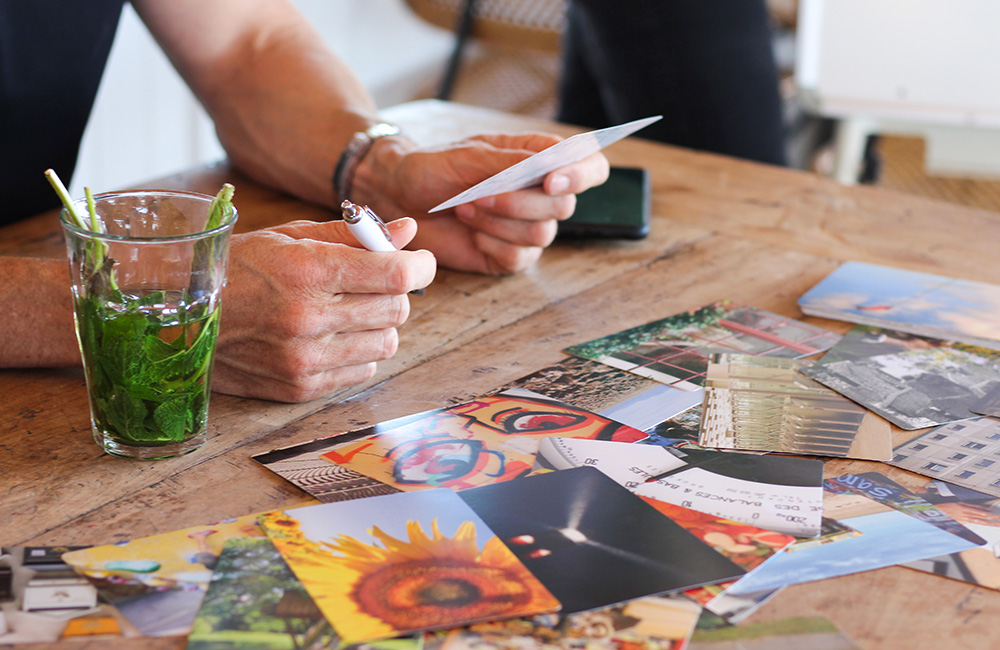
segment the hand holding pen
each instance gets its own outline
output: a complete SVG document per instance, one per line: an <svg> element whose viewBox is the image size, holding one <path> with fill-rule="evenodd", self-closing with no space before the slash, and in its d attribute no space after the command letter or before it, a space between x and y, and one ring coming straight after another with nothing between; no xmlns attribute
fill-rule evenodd
<svg viewBox="0 0 1000 650"><path fill-rule="evenodd" d="M390 233L384 222L367 206L359 206L346 199L341 203L343 218L349 229L361 245L371 252L393 252L398 250L391 241ZM424 296L425 290L421 288L410 292L412 295Z"/></svg>

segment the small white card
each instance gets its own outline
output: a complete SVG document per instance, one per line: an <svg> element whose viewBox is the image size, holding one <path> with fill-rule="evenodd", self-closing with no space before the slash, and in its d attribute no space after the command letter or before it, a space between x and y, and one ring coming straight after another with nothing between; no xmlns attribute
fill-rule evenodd
<svg viewBox="0 0 1000 650"><path fill-rule="evenodd" d="M562 167L579 161L613 143L659 120L663 116L653 116L611 127L574 135L523 160L503 170L431 209L431 213L450 208L482 198L523 189L540 183L547 174Z"/></svg>

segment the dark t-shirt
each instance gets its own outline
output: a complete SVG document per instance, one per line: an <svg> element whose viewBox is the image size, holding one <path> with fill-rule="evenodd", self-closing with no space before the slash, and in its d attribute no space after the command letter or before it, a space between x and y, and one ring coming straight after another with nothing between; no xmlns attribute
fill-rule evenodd
<svg viewBox="0 0 1000 650"><path fill-rule="evenodd" d="M72 175L84 129L90 114L125 0L0 0L0 224L12 222L59 205L59 200L42 173L51 166L67 184Z"/></svg>

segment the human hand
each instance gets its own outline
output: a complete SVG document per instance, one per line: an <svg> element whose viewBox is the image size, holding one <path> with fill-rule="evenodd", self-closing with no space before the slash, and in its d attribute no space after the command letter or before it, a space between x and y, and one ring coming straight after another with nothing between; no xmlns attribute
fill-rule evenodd
<svg viewBox="0 0 1000 650"><path fill-rule="evenodd" d="M435 259L429 251L370 252L359 247L343 221L320 223L298 221L233 237L212 386L217 392L289 402L307 401L372 378L377 362L391 357L399 346L396 329L409 315L408 291L429 285L435 273ZM388 224L394 245L404 246L412 239L418 227L412 219L399 219Z"/></svg>
<svg viewBox="0 0 1000 650"><path fill-rule="evenodd" d="M438 213L426 214L430 208L508 167L560 141L556 135L533 133L517 135L483 135L434 148L416 149L393 138L381 138L357 170L352 193L357 202L366 203L384 218L415 216L421 227L412 245L432 251L442 265L459 270L494 274L517 273L533 264L556 235L557 221L571 217L575 207L575 195L608 179L609 163L600 152L548 174L540 186L485 198Z"/></svg>

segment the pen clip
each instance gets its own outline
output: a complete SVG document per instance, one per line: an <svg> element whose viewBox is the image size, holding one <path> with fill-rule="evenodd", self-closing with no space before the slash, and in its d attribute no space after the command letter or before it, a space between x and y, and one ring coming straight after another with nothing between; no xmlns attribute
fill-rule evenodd
<svg viewBox="0 0 1000 650"><path fill-rule="evenodd" d="M387 240L391 242L391 235L384 221L367 206L359 206L346 199L341 203L343 219L347 224L356 224L366 217L370 219L382 232Z"/></svg>

